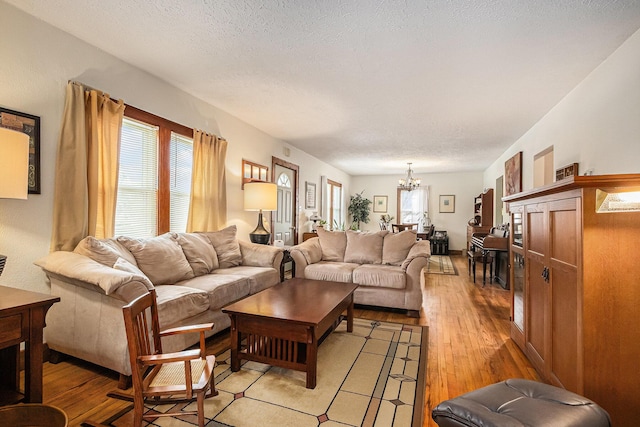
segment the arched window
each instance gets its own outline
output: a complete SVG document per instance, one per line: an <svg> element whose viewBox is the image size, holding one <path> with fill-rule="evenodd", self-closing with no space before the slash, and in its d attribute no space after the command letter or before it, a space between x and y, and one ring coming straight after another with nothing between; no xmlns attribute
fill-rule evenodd
<svg viewBox="0 0 640 427"><path fill-rule="evenodd" d="M289 178L285 173L281 173L278 178L277 183L278 186L281 187L291 188L291 182Z"/></svg>

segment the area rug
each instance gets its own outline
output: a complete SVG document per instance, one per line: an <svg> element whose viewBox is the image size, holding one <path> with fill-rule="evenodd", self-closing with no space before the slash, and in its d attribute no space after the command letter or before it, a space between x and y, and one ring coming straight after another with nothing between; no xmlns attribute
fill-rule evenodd
<svg viewBox="0 0 640 427"><path fill-rule="evenodd" d="M428 327L355 319L353 333L346 332L346 322L342 322L319 347L317 385L315 389L305 389L306 373L250 362L245 362L239 372L230 371L230 354L228 350L217 357L215 380L219 395L205 400L206 427L235 426L264 426L293 427L316 426L328 427L341 426L422 426L423 415L428 335ZM190 427L198 424L195 416L160 418L146 425L169 427ZM131 426L132 411L106 421L104 425ZM166 412L170 407L156 406L147 408L151 411ZM195 403L191 403L186 409L195 409Z"/></svg>
<svg viewBox="0 0 640 427"><path fill-rule="evenodd" d="M459 275L449 256L445 255L431 255L427 267L427 272L431 274Z"/></svg>

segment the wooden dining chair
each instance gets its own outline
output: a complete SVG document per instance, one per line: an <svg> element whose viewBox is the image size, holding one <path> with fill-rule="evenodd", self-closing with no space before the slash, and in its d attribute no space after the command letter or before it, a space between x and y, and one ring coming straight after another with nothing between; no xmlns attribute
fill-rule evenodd
<svg viewBox="0 0 640 427"><path fill-rule="evenodd" d="M392 232L397 233L395 232L400 232L406 230L411 230L415 228L413 227L417 227L417 223L404 223L400 224L392 224Z"/></svg>
<svg viewBox="0 0 640 427"><path fill-rule="evenodd" d="M215 356L205 354L205 332L213 328L213 323L186 326L160 331L155 289L124 306L123 312L132 372L134 412L134 426L141 426L142 421L165 416L188 415L197 415L199 427L204 427L204 399L217 394L213 380ZM162 353L161 337L191 332L200 334L200 348L171 353ZM154 405L172 403L190 402L197 400L197 411L184 411L159 413L154 411L145 414L145 403Z"/></svg>

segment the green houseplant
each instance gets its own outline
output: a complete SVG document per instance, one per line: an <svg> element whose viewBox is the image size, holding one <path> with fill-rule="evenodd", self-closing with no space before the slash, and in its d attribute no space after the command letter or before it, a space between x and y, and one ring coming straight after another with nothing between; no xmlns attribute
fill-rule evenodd
<svg viewBox="0 0 640 427"><path fill-rule="evenodd" d="M350 197L350 203L348 207L348 212L351 216L356 229L360 230L360 223L369 223L369 218L370 206L372 202L368 199L362 196L364 189L363 191L354 195Z"/></svg>

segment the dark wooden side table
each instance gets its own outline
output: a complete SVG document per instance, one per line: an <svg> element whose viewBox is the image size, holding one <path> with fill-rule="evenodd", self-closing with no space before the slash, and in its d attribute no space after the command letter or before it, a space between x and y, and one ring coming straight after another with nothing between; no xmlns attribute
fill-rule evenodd
<svg viewBox="0 0 640 427"><path fill-rule="evenodd" d="M32 403L42 403L43 387L42 383L43 361L43 329L45 325L45 317L48 310L54 303L61 301L59 297L8 287L0 286L0 405L12 404L21 401ZM24 394L20 393L20 346L21 342L25 342L25 375Z"/></svg>

